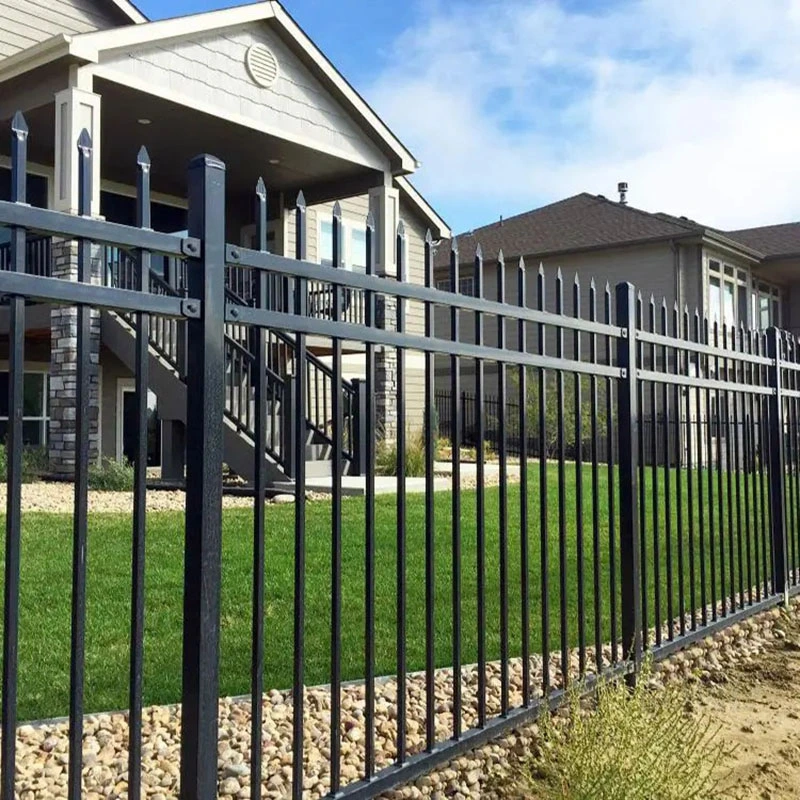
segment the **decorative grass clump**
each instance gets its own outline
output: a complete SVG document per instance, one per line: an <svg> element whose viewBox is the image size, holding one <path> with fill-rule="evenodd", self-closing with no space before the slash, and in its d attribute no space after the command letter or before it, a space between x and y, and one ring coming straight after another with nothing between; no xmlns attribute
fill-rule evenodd
<svg viewBox="0 0 800 800"><path fill-rule="evenodd" d="M566 709L566 718L544 714L540 726L542 741L541 754L528 765L523 781L534 796L549 800L708 800L720 796L721 768L731 752L717 737L719 729L709 718L692 710L685 686L675 683L656 689L649 687L649 665L632 691L623 681L600 685L592 709L584 709L579 692L573 692Z"/></svg>
<svg viewBox="0 0 800 800"><path fill-rule="evenodd" d="M132 491L134 484L134 471L133 466L126 462L120 462L105 457L100 465L92 465L89 469L89 488L101 491Z"/></svg>
<svg viewBox="0 0 800 800"><path fill-rule="evenodd" d="M420 477L425 475L425 438L422 431L409 433L406 438L405 457L405 477ZM381 440L378 444L376 455L376 473L380 475L397 475L398 465L397 440Z"/></svg>
<svg viewBox="0 0 800 800"><path fill-rule="evenodd" d="M30 483L36 481L43 474L47 472L49 466L47 449L45 447L33 446L24 446L22 452L22 483ZM0 481L7 480L8 457L6 445L0 443Z"/></svg>

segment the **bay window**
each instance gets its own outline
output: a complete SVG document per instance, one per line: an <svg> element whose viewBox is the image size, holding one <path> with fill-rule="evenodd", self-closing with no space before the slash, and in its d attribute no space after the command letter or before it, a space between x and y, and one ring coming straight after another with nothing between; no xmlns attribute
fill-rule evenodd
<svg viewBox="0 0 800 800"><path fill-rule="evenodd" d="M747 299L749 282L747 272L716 260L708 259L708 313L710 324L717 322L720 326L724 325L729 327L749 324Z"/></svg>

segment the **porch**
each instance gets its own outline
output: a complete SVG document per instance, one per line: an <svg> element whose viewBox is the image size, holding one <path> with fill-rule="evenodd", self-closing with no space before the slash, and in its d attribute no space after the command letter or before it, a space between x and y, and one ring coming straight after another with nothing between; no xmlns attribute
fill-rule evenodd
<svg viewBox="0 0 800 800"><path fill-rule="evenodd" d="M78 137L82 128L90 132L93 145L92 212L101 218L126 225L137 225L137 180L146 172L151 198L149 228L183 237L187 230L187 164L199 152L212 152L226 163L225 222L227 241L255 245L254 179L260 176L265 183L266 249L282 255L295 255L296 203L301 187L305 196L304 254L310 261L330 262L333 248L332 202L342 199L348 218L342 229L347 240L339 242L343 267L362 271L366 265L366 217L372 212L374 256L381 270L394 272L394 234L399 212L398 193L392 174L403 169L402 158L373 142L375 137L338 108L339 120L329 117L329 130L300 135L278 114L264 126L263 118L227 115L198 100L195 86L168 92L159 84L144 84L120 68L77 67L73 58L62 58L4 81L0 110L0 130L8 129L13 110L23 109L29 127L27 200L31 205L78 213ZM294 364L293 337L270 333L266 365L274 413L267 446L278 461L286 451L286 427L287 393L300 368L307 372L308 458L326 463L330 453L330 399L335 390L329 365L330 340L309 337L306 363ZM38 413L47 421L41 438L30 444L48 444L54 471L69 473L75 460L69 449L74 393L74 309L39 304L26 318L26 340L39 342L48 385ZM91 414L96 433L92 448L97 457L125 458L125 409L133 374L129 318L105 312L97 321L94 345L99 367ZM166 478L183 478L184 421L173 413L171 396L185 391L177 384L185 373L184 323L164 322L150 332L151 357L160 361L151 382L161 430L155 448ZM254 362L253 343L241 328L227 326L226 416L236 440L246 442L238 462L248 463L252 437ZM26 246L26 270L32 274L77 280L76 245L29 231ZM138 265L133 252L98 244L92 252L93 281L124 289L138 288ZM180 258L152 257L148 281L150 293L186 296L186 262ZM257 300L249 272L230 266L225 273L228 299L249 306ZM331 285L309 281L306 300L309 315L322 319L334 316ZM275 311L293 306L294 282L272 276L263 303ZM340 318L358 325L365 321L364 293L348 287L341 294ZM0 136L0 199L11 199L10 138ZM356 419L358 388L345 375L343 388L349 425ZM10 268L10 232L0 230L0 271ZM8 328L8 312L0 307L0 338ZM335 122L343 140L333 147L328 140ZM318 111L331 112L331 99L320 95ZM362 353L363 346L351 343L344 355ZM289 73L290 54L282 53L282 62Z"/></svg>

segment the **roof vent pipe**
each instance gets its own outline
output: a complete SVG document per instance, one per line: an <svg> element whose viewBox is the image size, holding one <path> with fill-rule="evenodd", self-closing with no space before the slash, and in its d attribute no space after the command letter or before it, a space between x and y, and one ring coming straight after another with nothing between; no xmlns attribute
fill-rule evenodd
<svg viewBox="0 0 800 800"><path fill-rule="evenodd" d="M627 201L628 183L623 181L618 183L619 201L620 205L627 205Z"/></svg>

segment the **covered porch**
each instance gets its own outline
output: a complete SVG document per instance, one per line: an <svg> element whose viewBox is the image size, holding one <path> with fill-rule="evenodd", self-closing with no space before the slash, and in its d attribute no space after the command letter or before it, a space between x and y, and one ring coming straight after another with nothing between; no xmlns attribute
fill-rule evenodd
<svg viewBox="0 0 800 800"><path fill-rule="evenodd" d="M226 240L253 247L257 180L266 185L267 249L281 254L294 255L296 201L302 189L307 209L306 258L324 263L331 257L331 202L341 199L349 215L343 252L347 269L363 269L366 261L365 223L370 211L374 220L377 270L394 274L394 235L399 215L399 191L394 181L417 164L329 64L314 56L310 43L269 18L271 4L259 4L246 10L252 19L229 18L222 12L75 37L59 51L42 53L38 63L10 63L1 74L0 128L8 131L14 112L23 111L30 131L28 202L76 214L78 209L78 137L85 128L93 140L92 213L127 225L137 224L136 181L142 158L149 162L152 228L184 236L187 228L187 167L198 153L212 153L226 164ZM25 320L29 343L49 344L49 402L45 403L52 463L55 452L60 470L71 470L68 447L74 382L68 349L74 346L72 309L40 307ZM125 358L126 344L115 320L104 314L92 328L99 365L94 409L96 456L119 457L125 448L124 421L132 374ZM25 263L30 273L76 280L77 262L74 243L29 236ZM250 414L248 345L231 326L228 414L244 436ZM134 254L101 245L93 254L94 280L125 288L138 281ZM163 399L164 386L156 387L159 415L167 422L156 450L172 460L171 471L182 475L180 420ZM186 264L181 259L152 258L151 291L181 294L186 288ZM154 332L156 353L181 376L181 334L170 324ZM275 341L269 349L269 368L280 381L300 368L290 363L291 342ZM277 61L276 78L268 85L259 85L248 59L254 48L262 55L265 50ZM321 406L332 390L324 361L307 364L323 387L321 397L309 399L310 426L319 429L324 443L325 419L311 420L311 406ZM252 301L252 281L247 273L228 269L228 292L244 304ZM333 313L328 286L309 286L308 313L329 317ZM0 198L10 198L10 136L0 136ZM345 296L345 318L363 320L363 297ZM327 355L329 341L309 342L310 358ZM275 285L270 293L276 306L286 302L288 287ZM0 269L8 268L8 245L0 231Z"/></svg>

